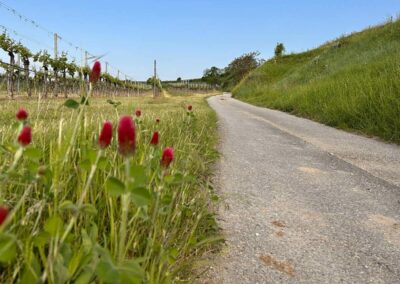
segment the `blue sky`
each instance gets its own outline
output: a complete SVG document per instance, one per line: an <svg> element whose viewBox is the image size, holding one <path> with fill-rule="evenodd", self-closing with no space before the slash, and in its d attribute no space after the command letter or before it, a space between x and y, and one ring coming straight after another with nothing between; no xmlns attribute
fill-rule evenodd
<svg viewBox="0 0 400 284"><path fill-rule="evenodd" d="M278 41L283 42L289 52L300 52L317 46L333 38L377 24L392 16L396 16L400 11L400 0L253 0L181 0L109 1L101 0L93 1L63 0L51 1L37 0L33 1L9 0L0 0L0 4L4 3L52 31L57 32L64 38L75 44L83 47L93 54L102 54L108 52L105 60L133 78L141 80L151 77L153 60L157 58L159 75L162 80L171 79L200 77L204 69L213 66L224 67L235 57L244 53L257 50L261 52L261 57L266 59L272 56L274 47ZM53 39L43 31L34 27L10 13L0 5L0 24L12 29L23 36L11 34L14 38L19 39L32 50L52 49ZM80 60L82 54L61 41L59 49L68 51L70 56ZM115 75L117 70L109 69ZM0 57L4 59L4 53Z"/></svg>

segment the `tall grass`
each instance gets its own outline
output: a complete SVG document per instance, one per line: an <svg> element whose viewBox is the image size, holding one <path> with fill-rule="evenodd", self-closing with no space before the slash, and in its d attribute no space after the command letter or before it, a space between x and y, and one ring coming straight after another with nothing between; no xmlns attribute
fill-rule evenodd
<svg viewBox="0 0 400 284"><path fill-rule="evenodd" d="M0 283L37 283L43 281L51 283L89 283L93 282L112 283L166 283L192 279L188 272L194 260L219 240L216 223L210 209L213 196L209 183L210 167L216 158L216 116L206 104L203 97L178 97L174 98L119 98L120 105L107 103L105 99L93 99L88 106L71 109L64 107L60 101L46 100L39 103L27 100L5 101L0 105L0 206L7 206L10 211L7 221L0 228ZM142 116L136 120L137 136L137 146L135 154L127 160L118 153L115 133L111 146L102 152L96 144L103 120L110 120L116 128L119 117L124 114L133 115L138 106L142 111ZM33 141L23 152L14 169L10 170L20 148L16 143L19 125L15 119L15 112L21 105L30 112L29 123L32 127ZM170 168L166 169L160 166L161 151L166 145L175 148L175 158ZM160 144L154 147L148 144L155 129L160 132ZM189 103L193 105L193 115L187 115L186 107ZM83 107L81 119L78 114Z"/></svg>
<svg viewBox="0 0 400 284"><path fill-rule="evenodd" d="M234 97L254 104L283 110L340 128L358 131L370 135L377 136L389 141L400 143L400 21L397 20L350 35L325 44L318 48L303 53L287 55L277 60L270 60L253 72L233 90Z"/></svg>

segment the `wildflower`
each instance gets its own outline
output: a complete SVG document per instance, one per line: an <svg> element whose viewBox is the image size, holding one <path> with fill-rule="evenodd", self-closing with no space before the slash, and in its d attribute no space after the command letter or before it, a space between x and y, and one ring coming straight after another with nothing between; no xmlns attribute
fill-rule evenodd
<svg viewBox="0 0 400 284"><path fill-rule="evenodd" d="M160 163L163 167L167 168L173 160L174 158L174 153L173 148L169 147L168 147L164 149L162 157Z"/></svg>
<svg viewBox="0 0 400 284"><path fill-rule="evenodd" d="M26 146L30 144L32 139L31 128L28 126L24 126L20 133L18 137L18 143L22 146Z"/></svg>
<svg viewBox="0 0 400 284"><path fill-rule="evenodd" d="M4 206L0 206L0 227L3 224L8 215L8 208Z"/></svg>
<svg viewBox="0 0 400 284"><path fill-rule="evenodd" d="M135 114L137 118L138 116L138 119L141 115L141 110L140 109L136 109Z"/></svg>
<svg viewBox="0 0 400 284"><path fill-rule="evenodd" d="M125 155L133 154L135 150L135 137L136 139L135 127L134 123L131 117L129 116L122 116L119 122L118 129L118 135L119 151L122 155L127 156Z"/></svg>
<svg viewBox="0 0 400 284"><path fill-rule="evenodd" d="M27 119L28 117L28 113L24 108L20 108L16 113L16 118L19 120L23 121Z"/></svg>
<svg viewBox="0 0 400 284"><path fill-rule="evenodd" d="M157 145L159 141L159 132L157 131L156 130L153 134L152 138L150 142L151 145Z"/></svg>
<svg viewBox="0 0 400 284"><path fill-rule="evenodd" d="M101 65L99 61L96 61L93 66L89 77L89 81L92 83L96 83L99 80L101 72Z"/></svg>
<svg viewBox="0 0 400 284"><path fill-rule="evenodd" d="M104 121L103 127L100 134L98 141L98 145L99 145L101 149L104 149L110 145L112 138L112 126L111 122L106 121L105 123Z"/></svg>
<svg viewBox="0 0 400 284"><path fill-rule="evenodd" d="M192 105L188 105L187 107L188 111L192 111Z"/></svg>
<svg viewBox="0 0 400 284"><path fill-rule="evenodd" d="M158 118L156 118L156 123L159 123L160 121L160 119Z"/></svg>

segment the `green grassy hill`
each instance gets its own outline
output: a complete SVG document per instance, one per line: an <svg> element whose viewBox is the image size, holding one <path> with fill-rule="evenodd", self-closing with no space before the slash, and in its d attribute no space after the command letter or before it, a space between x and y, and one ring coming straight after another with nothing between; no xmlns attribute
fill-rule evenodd
<svg viewBox="0 0 400 284"><path fill-rule="evenodd" d="M233 95L239 99L257 105L278 109L309 118L338 128L355 130L369 135L378 136L389 141L400 143L400 21L397 20L356 33L327 43L317 48L303 53L286 55L277 60L271 59L250 74L234 88Z"/></svg>

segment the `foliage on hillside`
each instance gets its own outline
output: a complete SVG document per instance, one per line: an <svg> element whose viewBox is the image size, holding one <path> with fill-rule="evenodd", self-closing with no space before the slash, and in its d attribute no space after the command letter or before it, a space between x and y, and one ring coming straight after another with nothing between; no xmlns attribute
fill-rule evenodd
<svg viewBox="0 0 400 284"><path fill-rule="evenodd" d="M250 52L236 58L226 67L221 69L214 66L210 68L205 70L203 75L202 80L210 84L217 85L221 87L225 90L229 90L237 84L250 72L255 69L263 63L263 60L258 58L260 54L257 52Z"/></svg>
<svg viewBox="0 0 400 284"><path fill-rule="evenodd" d="M236 98L258 105L274 108L300 115L332 126L359 131L369 135L378 136L389 141L400 143L400 32L400 21L397 20L356 33L336 39L317 48L303 53L286 55L270 60L252 72L234 88L233 93Z"/></svg>

